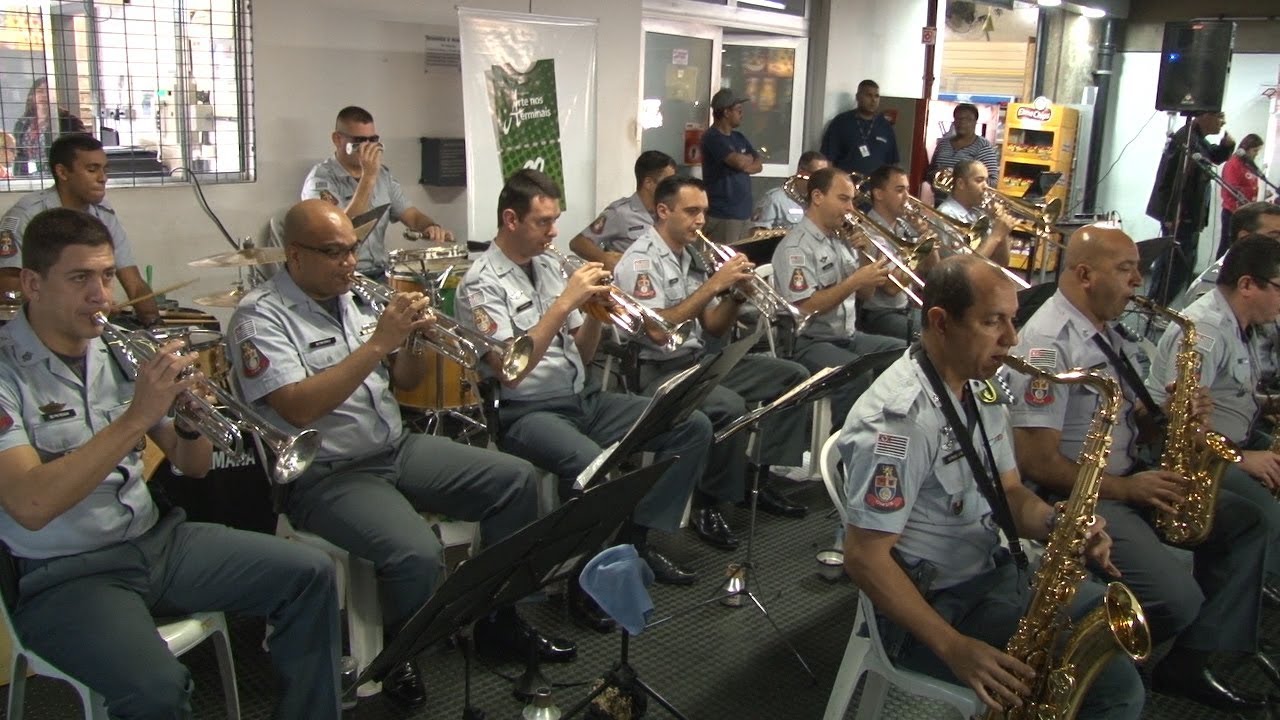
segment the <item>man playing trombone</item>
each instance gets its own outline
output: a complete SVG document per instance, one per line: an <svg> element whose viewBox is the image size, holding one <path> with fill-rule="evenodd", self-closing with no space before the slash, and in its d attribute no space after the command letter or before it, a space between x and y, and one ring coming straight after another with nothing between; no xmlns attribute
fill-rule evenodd
<svg viewBox="0 0 1280 720"><path fill-rule="evenodd" d="M391 386L415 387L425 374L425 362L408 347L415 332L431 324L424 297L416 293L395 295L379 317L370 306L356 303L351 292L359 243L350 221L341 209L319 199L298 202L284 218L286 270L245 296L231 320L235 377L247 401L256 403L267 417L286 427L318 429L324 442L311 467L287 489L282 505L294 527L311 532L374 564L380 583L385 635L390 639L434 591L443 566L442 547L420 511L430 511L480 523L484 542L494 542L520 529L536 517L536 472L528 463L503 454L453 442L447 438L406 432ZM546 661L568 661L577 649L567 641L545 638L524 623L511 607L477 624L476 638L483 649L520 653L532 642ZM393 671L382 686L391 698L407 706L422 705L426 696L417 667L410 661Z"/></svg>
<svg viewBox="0 0 1280 720"><path fill-rule="evenodd" d="M965 225L971 226L989 214L983 211L983 201L988 190L987 181L988 169L979 159L967 158L956 163L953 169L953 183L951 193L937 208L938 212ZM1010 257L1010 235L1013 224L1004 209L997 205L989 216L991 220L991 230L974 251L1002 265L1007 265ZM939 249L942 255L951 254L945 245Z"/></svg>
<svg viewBox="0 0 1280 720"><path fill-rule="evenodd" d="M867 183L871 202L868 218L894 233L895 237L910 244L920 243L924 228L921 219L911 217L906 211L908 197L908 177L905 171L895 165L885 165L872 172ZM908 279L900 272L894 272L897 282L886 279L867 296L860 307L859 327L867 332L908 340L920 329L920 314L900 285ZM938 256L930 254L918 269L922 275L936 260Z"/></svg>
<svg viewBox="0 0 1280 720"><path fill-rule="evenodd" d="M774 285L782 296L806 313L816 313L796 339L794 359L812 372L828 367L841 366L869 353L906 347L902 340L858 331L855 327L858 300L867 296L889 276L891 265L888 259L860 264L850 243L839 236L854 208L855 187L848 174L829 166L814 173L808 180L805 219L790 231L776 249L773 258ZM870 374L856 379L832 397L832 417L841 423L856 398L872 381Z"/></svg>
<svg viewBox="0 0 1280 720"><path fill-rule="evenodd" d="M735 254L728 261L719 261L701 236L708 200L701 180L676 175L660 182L655 194L656 224L625 252L614 273L618 284L673 325L695 320L699 326L681 346L671 351L646 341L640 353L640 386L649 394L669 377L694 365L704 353L703 333L721 337L734 326L746 297L743 287L755 277L747 257ZM693 530L705 542L723 549L734 549L739 541L718 507L718 503L742 501L746 487L748 434L741 433L712 447L706 473L694 494ZM701 409L718 429L746 413L746 402L770 401L806 379L810 373L799 363L758 355L746 355L706 398ZM781 413L761 428L760 464L799 466L807 441L805 408L799 407ZM778 515L803 516L805 508L790 502L764 484L759 499L761 509Z"/></svg>

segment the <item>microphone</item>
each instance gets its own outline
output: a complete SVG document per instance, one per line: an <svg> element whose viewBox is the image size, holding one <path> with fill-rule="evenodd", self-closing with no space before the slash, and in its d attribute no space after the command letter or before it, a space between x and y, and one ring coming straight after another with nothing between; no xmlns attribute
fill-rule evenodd
<svg viewBox="0 0 1280 720"><path fill-rule="evenodd" d="M1208 159L1201 153L1197 152L1197 153L1192 154L1191 159L1197 163L1203 165L1212 166Z"/></svg>

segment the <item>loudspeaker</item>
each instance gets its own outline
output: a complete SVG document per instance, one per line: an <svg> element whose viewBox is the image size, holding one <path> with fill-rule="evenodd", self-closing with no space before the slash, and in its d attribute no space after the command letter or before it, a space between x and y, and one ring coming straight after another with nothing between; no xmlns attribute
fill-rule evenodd
<svg viewBox="0 0 1280 720"><path fill-rule="evenodd" d="M1189 113L1214 112L1221 110L1227 73L1229 68L1234 34L1234 23L1227 21L1191 21L1165 23L1156 102L1156 110Z"/></svg>

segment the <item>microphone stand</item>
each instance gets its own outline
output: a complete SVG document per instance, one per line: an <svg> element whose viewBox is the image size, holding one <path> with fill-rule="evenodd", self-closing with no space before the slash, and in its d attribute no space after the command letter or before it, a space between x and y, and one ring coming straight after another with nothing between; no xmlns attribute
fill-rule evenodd
<svg viewBox="0 0 1280 720"><path fill-rule="evenodd" d="M1185 190L1192 164L1191 140L1193 135L1193 113L1185 113L1186 120L1183 128L1185 132L1181 148L1182 155L1180 169L1171 190L1171 198L1174 202L1174 212L1170 232L1174 239L1169 251L1163 258L1165 262L1160 285L1160 297L1155 297L1156 302L1167 306L1172 297L1163 297L1175 294L1170 286L1173 274L1173 266L1176 259L1180 258L1185 263L1187 259L1178 237L1183 224L1183 203ZM1176 132L1171 142L1175 153L1179 151ZM1192 269L1188 268L1187 275Z"/></svg>
<svg viewBox="0 0 1280 720"><path fill-rule="evenodd" d="M1231 194L1238 203L1242 204L1246 204L1251 201L1243 195L1240 191L1227 183L1217 171L1215 167L1200 154L1198 153L1192 155L1192 159L1200 168L1204 172L1216 183Z"/></svg>

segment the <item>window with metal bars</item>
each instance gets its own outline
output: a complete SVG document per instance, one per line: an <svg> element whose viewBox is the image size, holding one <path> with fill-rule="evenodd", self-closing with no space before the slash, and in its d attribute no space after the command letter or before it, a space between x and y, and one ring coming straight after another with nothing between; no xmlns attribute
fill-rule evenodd
<svg viewBox="0 0 1280 720"><path fill-rule="evenodd" d="M125 186L187 182L188 173L197 173L201 182L238 182L254 180L251 37L248 0L95 0L20 2L0 1L0 190L31 190L48 185L52 177L47 164L48 147L61 132L88 132L103 141L108 156L110 185Z"/></svg>

